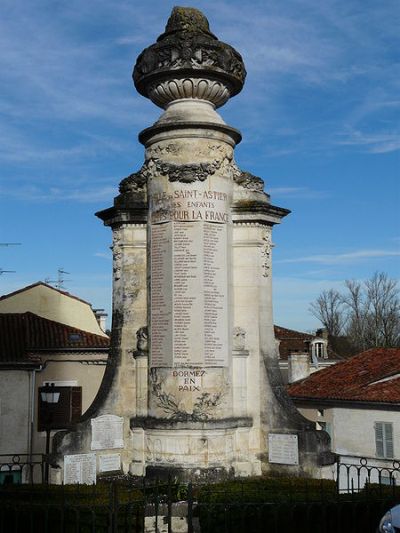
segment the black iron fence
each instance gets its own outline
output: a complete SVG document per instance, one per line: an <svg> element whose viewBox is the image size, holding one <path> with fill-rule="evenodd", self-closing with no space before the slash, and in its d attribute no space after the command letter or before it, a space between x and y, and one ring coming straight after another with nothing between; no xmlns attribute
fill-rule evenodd
<svg viewBox="0 0 400 533"><path fill-rule="evenodd" d="M15 484L38 483L44 483L45 466L46 464L44 454L0 454L0 486Z"/></svg>
<svg viewBox="0 0 400 533"><path fill-rule="evenodd" d="M390 486L395 486L400 485L400 462L396 460L393 461L373 458L355 457L346 456L348 457L339 457L336 470L335 478L339 492L346 493L358 492L371 485L377 485L383 488Z"/></svg>
<svg viewBox="0 0 400 533"><path fill-rule="evenodd" d="M283 532L318 533L376 533L380 517L391 507L400 502L400 487L396 487L399 468L397 461L390 466L371 464L365 459L358 460L358 464L339 462L336 466L336 480L321 480L290 478L270 478L230 480L216 484L179 483L171 477L165 482L130 479L100 481L95 485L49 485L42 483L34 484L35 469L42 465L38 472L44 474L43 461L21 456L8 457L4 463L0 455L0 472L24 472L30 482L15 482L14 476L0 485L0 532L9 533L123 533L174 532L231 533L279 533Z"/></svg>

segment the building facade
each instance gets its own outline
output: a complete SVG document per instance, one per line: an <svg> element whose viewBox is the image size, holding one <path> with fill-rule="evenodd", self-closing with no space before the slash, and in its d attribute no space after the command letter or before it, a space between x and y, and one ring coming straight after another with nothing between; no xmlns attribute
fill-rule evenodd
<svg viewBox="0 0 400 533"><path fill-rule="evenodd" d="M341 462L359 467L364 465L373 468L371 482L378 481L379 469L384 483L390 472L400 459L400 349L371 349L295 383L291 384L288 388L290 396L301 413L316 424L317 429L326 430L330 436L332 451L338 455ZM366 467L363 472L363 483L369 474ZM344 470L342 485L347 482Z"/></svg>

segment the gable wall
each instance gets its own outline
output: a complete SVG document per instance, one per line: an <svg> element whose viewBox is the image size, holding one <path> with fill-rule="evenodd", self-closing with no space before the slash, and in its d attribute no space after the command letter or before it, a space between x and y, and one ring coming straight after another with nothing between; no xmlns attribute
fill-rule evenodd
<svg viewBox="0 0 400 533"><path fill-rule="evenodd" d="M62 323L79 329L100 335L105 336L105 334L101 329L89 304L61 293L58 291L42 285L38 285L17 293L0 301L0 313L18 313L31 312L47 319Z"/></svg>

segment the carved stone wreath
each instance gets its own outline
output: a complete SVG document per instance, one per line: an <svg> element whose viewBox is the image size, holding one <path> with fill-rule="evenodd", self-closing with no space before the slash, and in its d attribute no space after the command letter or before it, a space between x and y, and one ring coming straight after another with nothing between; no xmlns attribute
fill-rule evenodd
<svg viewBox="0 0 400 533"><path fill-rule="evenodd" d="M151 369L150 375L152 382L152 392L156 399L157 404L166 414L171 420L185 422L185 421L200 422L206 421L211 417L213 412L222 401L224 394L222 390L212 394L204 391L197 399L193 406L193 409L191 413L183 411L179 408L179 403L173 394L168 393L163 390L162 383L158 382L158 377L154 369Z"/></svg>
<svg viewBox="0 0 400 533"><path fill-rule="evenodd" d="M143 191L147 183L148 178L158 173L162 175L167 176L170 182L193 183L197 181L204 181L224 166L239 186L252 191L263 192L264 187L264 183L262 179L247 172L241 171L233 161L229 158L217 159L211 162L195 163L180 165L163 161L157 158L149 158L138 172L134 173L123 179L120 183L119 189L121 193L125 193Z"/></svg>
<svg viewBox="0 0 400 533"><path fill-rule="evenodd" d="M121 193L133 192L143 190L147 182L148 178L152 176L156 173L167 176L170 182L192 183L196 181L205 181L207 177L214 174L223 165L223 160L217 160L210 162L196 163L181 165L177 165L172 163L164 162L156 158L150 158L142 167L139 171L130 175L121 181L119 188Z"/></svg>
<svg viewBox="0 0 400 533"><path fill-rule="evenodd" d="M234 176L234 180L237 184L246 189L258 192L263 192L264 188L264 182L261 178L250 173L246 171L240 171L240 174Z"/></svg>
<svg viewBox="0 0 400 533"><path fill-rule="evenodd" d="M119 185L119 190L121 194L132 192L138 192L143 191L147 183L147 177L145 166L144 164L141 169L137 172L131 174L122 180Z"/></svg>

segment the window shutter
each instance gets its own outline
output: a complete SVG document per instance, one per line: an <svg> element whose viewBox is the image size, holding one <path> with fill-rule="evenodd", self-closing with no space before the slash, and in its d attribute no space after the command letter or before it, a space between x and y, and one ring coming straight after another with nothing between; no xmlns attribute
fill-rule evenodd
<svg viewBox="0 0 400 533"><path fill-rule="evenodd" d="M393 431L392 424L390 423L385 423L384 426L384 439L386 446L386 450L385 457L388 458L392 458L394 457L393 436Z"/></svg>
<svg viewBox="0 0 400 533"><path fill-rule="evenodd" d="M384 436L383 423L381 422L376 422L375 425L375 435L376 449L376 453L377 457L384 457Z"/></svg>
<svg viewBox="0 0 400 533"><path fill-rule="evenodd" d="M57 404L48 404L42 401L40 393L41 388L39 388L38 403L38 431L43 431L47 428L55 429L64 429L68 428L70 424L76 421L81 416L82 408L82 387L56 387L56 391L60 392L59 400Z"/></svg>

